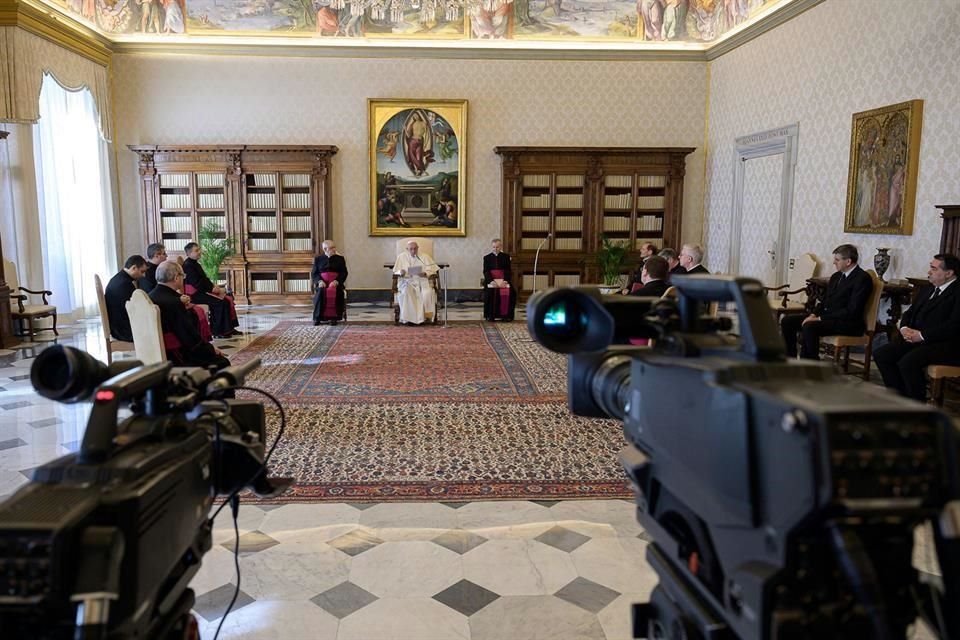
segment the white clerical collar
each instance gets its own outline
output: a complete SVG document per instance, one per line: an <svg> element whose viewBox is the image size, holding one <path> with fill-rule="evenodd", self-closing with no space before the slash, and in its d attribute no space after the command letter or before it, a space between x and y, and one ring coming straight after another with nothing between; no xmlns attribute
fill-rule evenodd
<svg viewBox="0 0 960 640"><path fill-rule="evenodd" d="M849 269L842 272L844 277L848 277L857 267L859 265L855 264L849 268Z"/></svg>
<svg viewBox="0 0 960 640"><path fill-rule="evenodd" d="M946 282L938 288L941 294L945 293L946 289L957 279L955 278L954 278L949 281Z"/></svg>

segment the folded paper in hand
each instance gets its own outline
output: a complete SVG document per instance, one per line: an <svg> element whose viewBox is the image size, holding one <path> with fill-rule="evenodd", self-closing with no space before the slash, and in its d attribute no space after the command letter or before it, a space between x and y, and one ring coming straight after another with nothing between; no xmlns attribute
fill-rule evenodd
<svg viewBox="0 0 960 640"><path fill-rule="evenodd" d="M423 267L419 265L410 266L407 270L407 276L414 277L419 276L423 271Z"/></svg>

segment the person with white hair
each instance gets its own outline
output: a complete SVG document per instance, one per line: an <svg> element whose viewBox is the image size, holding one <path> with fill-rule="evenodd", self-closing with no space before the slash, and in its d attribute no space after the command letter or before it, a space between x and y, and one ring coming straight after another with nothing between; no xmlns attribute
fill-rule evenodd
<svg viewBox="0 0 960 640"><path fill-rule="evenodd" d="M680 265L685 269L687 274L707 274L711 273L701 264L704 256L703 250L699 245L693 244L684 244L679 257Z"/></svg>
<svg viewBox="0 0 960 640"><path fill-rule="evenodd" d="M334 240L327 239L322 242L322 254L315 257L311 273L311 282L315 291L314 298L313 325L318 325L322 322L328 322L332 325L336 325L345 315L345 284L348 274L347 268L344 257L338 254Z"/></svg>
<svg viewBox="0 0 960 640"><path fill-rule="evenodd" d="M397 257L393 270L394 274L399 276L397 297L400 310L399 320L401 324L419 325L433 320L436 312L437 297L431 278L438 273L439 267L430 255L419 253L419 246L414 239L406 244L406 251Z"/></svg>
<svg viewBox="0 0 960 640"><path fill-rule="evenodd" d="M156 270L157 285L148 295L159 308L161 326L168 359L180 366L214 366L219 369L230 366L230 362L223 353L201 338L194 315L186 309L179 290L183 286L184 274L183 268L176 261L168 261L160 264Z"/></svg>

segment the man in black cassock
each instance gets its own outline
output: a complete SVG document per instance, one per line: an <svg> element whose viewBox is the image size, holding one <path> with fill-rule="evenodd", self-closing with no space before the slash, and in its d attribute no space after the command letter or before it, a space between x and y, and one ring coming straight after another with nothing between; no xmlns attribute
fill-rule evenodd
<svg viewBox="0 0 960 640"><path fill-rule="evenodd" d="M336 253L336 246L332 240L325 240L322 244L323 254L315 257L311 273L311 283L315 290L314 301L313 321L314 325L318 325L328 319L332 325L336 325L345 315L345 283L348 273L344 257ZM333 299L335 315L327 313L331 295Z"/></svg>
<svg viewBox="0 0 960 640"><path fill-rule="evenodd" d="M178 289L182 284L185 273L177 262L167 261L158 266L156 271L157 285L148 295L159 308L161 326L169 360L180 366L215 366L219 369L230 366L229 360L216 348L202 339L193 313L187 310ZM180 345L175 348L170 347L167 338L167 334L172 334Z"/></svg>
<svg viewBox="0 0 960 640"><path fill-rule="evenodd" d="M122 269L110 279L104 291L111 336L116 339L129 342L133 341L132 331L125 305L137 287L137 281L142 278L147 266L146 260L141 255L133 255L127 259Z"/></svg>
<svg viewBox="0 0 960 640"><path fill-rule="evenodd" d="M511 259L509 255L501 251L502 243L500 239L493 239L492 244L492 252L484 256L483 261L484 320L492 321L499 319L506 321L513 321L516 299L516 291L512 280ZM505 284L509 291L509 302L506 313L502 313L501 304L502 288L501 283ZM499 278L493 271L501 272Z"/></svg>
<svg viewBox="0 0 960 640"><path fill-rule="evenodd" d="M209 306L211 330L214 336L222 338L243 333L235 329L239 324L234 307L233 300L218 286L213 284L198 261L201 255L201 249L198 243L190 242L183 248L187 256L182 266L185 276L185 285L192 287L192 291L186 291L194 304L201 304Z"/></svg>
<svg viewBox="0 0 960 640"><path fill-rule="evenodd" d="M155 274L158 266L168 259L164 244L158 243L153 243L147 246L147 267L143 277L138 283L138 287L148 293L154 289L157 283Z"/></svg>

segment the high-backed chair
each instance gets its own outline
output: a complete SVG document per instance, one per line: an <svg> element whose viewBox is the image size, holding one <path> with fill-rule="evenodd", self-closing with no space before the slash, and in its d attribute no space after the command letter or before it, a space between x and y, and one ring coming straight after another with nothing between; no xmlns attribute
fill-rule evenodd
<svg viewBox="0 0 960 640"><path fill-rule="evenodd" d="M110 327L109 317L106 305L104 290L100 276L98 274L94 274L95 285L104 338L108 364L112 363L112 356L113 352L127 352L136 350L133 342L123 341L112 337Z"/></svg>
<svg viewBox="0 0 960 640"><path fill-rule="evenodd" d="M815 276L817 265L816 257L810 253L805 253L795 259L794 266L790 269L788 283L775 287L764 287L770 296L770 305L777 315L778 320L784 314L805 312L807 301L806 281Z"/></svg>
<svg viewBox="0 0 960 640"><path fill-rule="evenodd" d="M419 253L429 255L434 261L438 261L434 252L434 244L432 239L419 237L409 237L397 241L396 246L396 256L407 251L407 243L414 240L418 245ZM436 293L437 300L436 311L433 318L433 323L438 323L441 309L444 302L439 283L439 273L429 276L429 281ZM398 290L399 276L392 273L392 280L391 289L395 323L399 323L400 310L398 298Z"/></svg>
<svg viewBox="0 0 960 640"><path fill-rule="evenodd" d="M862 336L825 336L821 338L821 344L830 346L833 350L834 362L840 364L841 351L844 355L843 368L844 373L849 372L850 358L850 347L864 346L863 379L868 381L872 354L872 343L875 333L880 300L883 290L884 283L876 274L873 269L867 271L873 281L873 287L865 309L865 322L866 330Z"/></svg>
<svg viewBox="0 0 960 640"><path fill-rule="evenodd" d="M16 267L11 261L4 261L4 269L5 279L11 291L11 299L16 301L16 306L12 305L11 316L19 335L27 335L32 342L37 331L52 329L55 335L59 335L56 327L57 315L57 308L49 303L46 297L54 295L50 290L34 290L19 285ZM35 327L35 321L47 317L52 318L52 327ZM25 304L30 300L29 295L23 294L40 295L42 304ZM25 331L28 326L29 332Z"/></svg>
<svg viewBox="0 0 960 640"><path fill-rule="evenodd" d="M144 364L153 364L166 361L167 359L164 337L160 321L160 311L146 293L138 289L133 294L131 298L125 305L130 319L137 359Z"/></svg>

